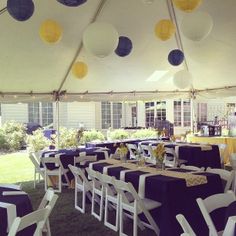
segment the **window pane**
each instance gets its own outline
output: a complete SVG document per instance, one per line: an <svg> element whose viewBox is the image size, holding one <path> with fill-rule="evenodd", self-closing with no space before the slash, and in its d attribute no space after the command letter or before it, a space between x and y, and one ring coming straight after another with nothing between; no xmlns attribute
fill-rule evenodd
<svg viewBox="0 0 236 236"><path fill-rule="evenodd" d="M53 104L49 102L43 102L41 103L42 107L42 125L45 126L49 125L53 123Z"/></svg>
<svg viewBox="0 0 236 236"><path fill-rule="evenodd" d="M183 104L183 114L184 112L183 116L183 120L184 124L183 122L184 127L192 126L191 125L191 105L190 101L184 101Z"/></svg>
<svg viewBox="0 0 236 236"><path fill-rule="evenodd" d="M177 126L181 126L181 100L177 101L174 101L174 125Z"/></svg>
<svg viewBox="0 0 236 236"><path fill-rule="evenodd" d="M116 129L121 127L122 111L122 103L113 103L113 128L115 128Z"/></svg>
<svg viewBox="0 0 236 236"><path fill-rule="evenodd" d="M164 101L160 101L162 102L157 102L156 105L156 116L158 120L166 120L166 102Z"/></svg>
<svg viewBox="0 0 236 236"><path fill-rule="evenodd" d="M29 122L36 123L40 124L38 123L40 123L39 114L39 102L33 102L35 103L31 102L33 103L28 103L28 118Z"/></svg>
<svg viewBox="0 0 236 236"><path fill-rule="evenodd" d="M146 102L145 105L145 113L146 127L154 127L154 115L155 105L154 107L155 103L153 102Z"/></svg>
<svg viewBox="0 0 236 236"><path fill-rule="evenodd" d="M111 103L109 102L102 102L101 105L102 121L102 129L106 129L110 127L111 127Z"/></svg>

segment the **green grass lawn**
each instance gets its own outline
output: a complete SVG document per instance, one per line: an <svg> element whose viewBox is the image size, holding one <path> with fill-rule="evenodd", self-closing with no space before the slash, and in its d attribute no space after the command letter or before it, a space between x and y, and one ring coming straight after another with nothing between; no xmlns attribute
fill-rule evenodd
<svg viewBox="0 0 236 236"><path fill-rule="evenodd" d="M34 167L32 163L28 157L28 153L26 151L24 152L20 152L2 155L0 155L0 183L15 183L19 182L32 181L33 179L34 171Z"/></svg>

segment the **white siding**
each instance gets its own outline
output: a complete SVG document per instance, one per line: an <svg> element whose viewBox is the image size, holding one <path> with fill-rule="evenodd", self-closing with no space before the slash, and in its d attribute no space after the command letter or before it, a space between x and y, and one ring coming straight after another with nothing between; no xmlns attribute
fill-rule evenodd
<svg viewBox="0 0 236 236"><path fill-rule="evenodd" d="M79 123L83 123L85 127L85 129L91 129L95 128L95 103L93 102L73 102L67 104L67 127L70 128L79 128Z"/></svg>
<svg viewBox="0 0 236 236"><path fill-rule="evenodd" d="M3 124L7 121L14 120L18 122L25 123L29 122L28 121L28 104L20 103L18 104L1 104L2 120L2 124Z"/></svg>

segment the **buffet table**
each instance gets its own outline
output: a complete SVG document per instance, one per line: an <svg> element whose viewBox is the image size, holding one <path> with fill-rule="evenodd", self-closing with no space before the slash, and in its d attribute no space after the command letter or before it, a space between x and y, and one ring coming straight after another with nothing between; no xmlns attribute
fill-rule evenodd
<svg viewBox="0 0 236 236"><path fill-rule="evenodd" d="M7 235L7 231L10 227L15 217L20 216L20 217L32 212L33 211L31 203L29 198L27 194L19 195L17 195L3 196L3 192L13 191L17 191L18 190L6 187L0 187L0 234L1 236L5 236ZM24 230L23 230L18 234L16 235L28 236L33 235L34 229L34 225L33 227L29 227Z"/></svg>
<svg viewBox="0 0 236 236"><path fill-rule="evenodd" d="M236 153L236 137L221 137L223 136L215 137L211 137L193 136L188 136L187 139L188 142L197 143L201 143L218 144L226 144L227 146L225 151L223 154L225 163L227 163L229 162L229 158L232 153Z"/></svg>
<svg viewBox="0 0 236 236"><path fill-rule="evenodd" d="M160 230L160 236L179 236L182 231L175 217L176 215L180 213L184 214L187 219L191 224L197 235L206 236L208 235L208 230L195 199L199 197L205 198L213 194L224 192L223 191L221 180L219 175L204 172L186 175L187 170L179 169L175 169L171 171L163 171L148 167L138 167L130 163L121 163L120 161L110 160L105 160L98 162L90 163L89 169L91 168L102 173L110 175L127 182L131 182L140 196L155 200L161 202L162 206L158 210L154 216L155 220L159 226ZM197 181L193 181L195 177Z"/></svg>

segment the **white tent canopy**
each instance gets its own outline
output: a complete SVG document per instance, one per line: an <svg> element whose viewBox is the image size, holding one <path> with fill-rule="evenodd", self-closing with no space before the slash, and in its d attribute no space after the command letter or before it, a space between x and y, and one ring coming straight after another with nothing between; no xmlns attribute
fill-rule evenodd
<svg viewBox="0 0 236 236"><path fill-rule="evenodd" d="M201 11L209 13L213 20L213 29L207 38L198 42L190 40L183 35L180 27L183 17L190 13L183 12L174 7L171 0L154 0L152 4L148 4L143 0L89 0L85 3L77 7L67 7L54 0L33 0L35 7L34 15L28 20L23 22L17 21L11 17L7 11L1 11L0 20L1 35L0 40L0 63L1 67L0 74L0 102L7 102L37 100L52 100L59 97L61 101L135 100L150 99L161 99L175 97L181 97L200 96L205 98L221 96L233 96L236 90L235 82L236 68L234 61L236 50L236 33L235 29L236 23L236 0L203 0L201 6L195 11ZM114 53L104 58L99 58L92 55L84 49L82 42L83 33L87 26L94 21L98 21L111 23L117 30L120 36L127 36L132 40L133 48L131 54L125 57L119 57ZM42 22L47 19L52 19L58 22L63 28L62 40L55 44L46 44L39 37L39 28ZM162 41L155 36L154 30L156 23L162 19L168 19L173 17L178 29L176 36L166 41ZM193 76L192 87L181 91L173 84L173 76L178 70L187 69ZM71 72L71 67L76 60L83 60L88 66L88 75L82 80L75 79ZM185 55L185 62L178 66L170 65L167 58L170 51L179 47L181 44ZM0 1L0 6L3 10L7 4L7 0Z"/></svg>

